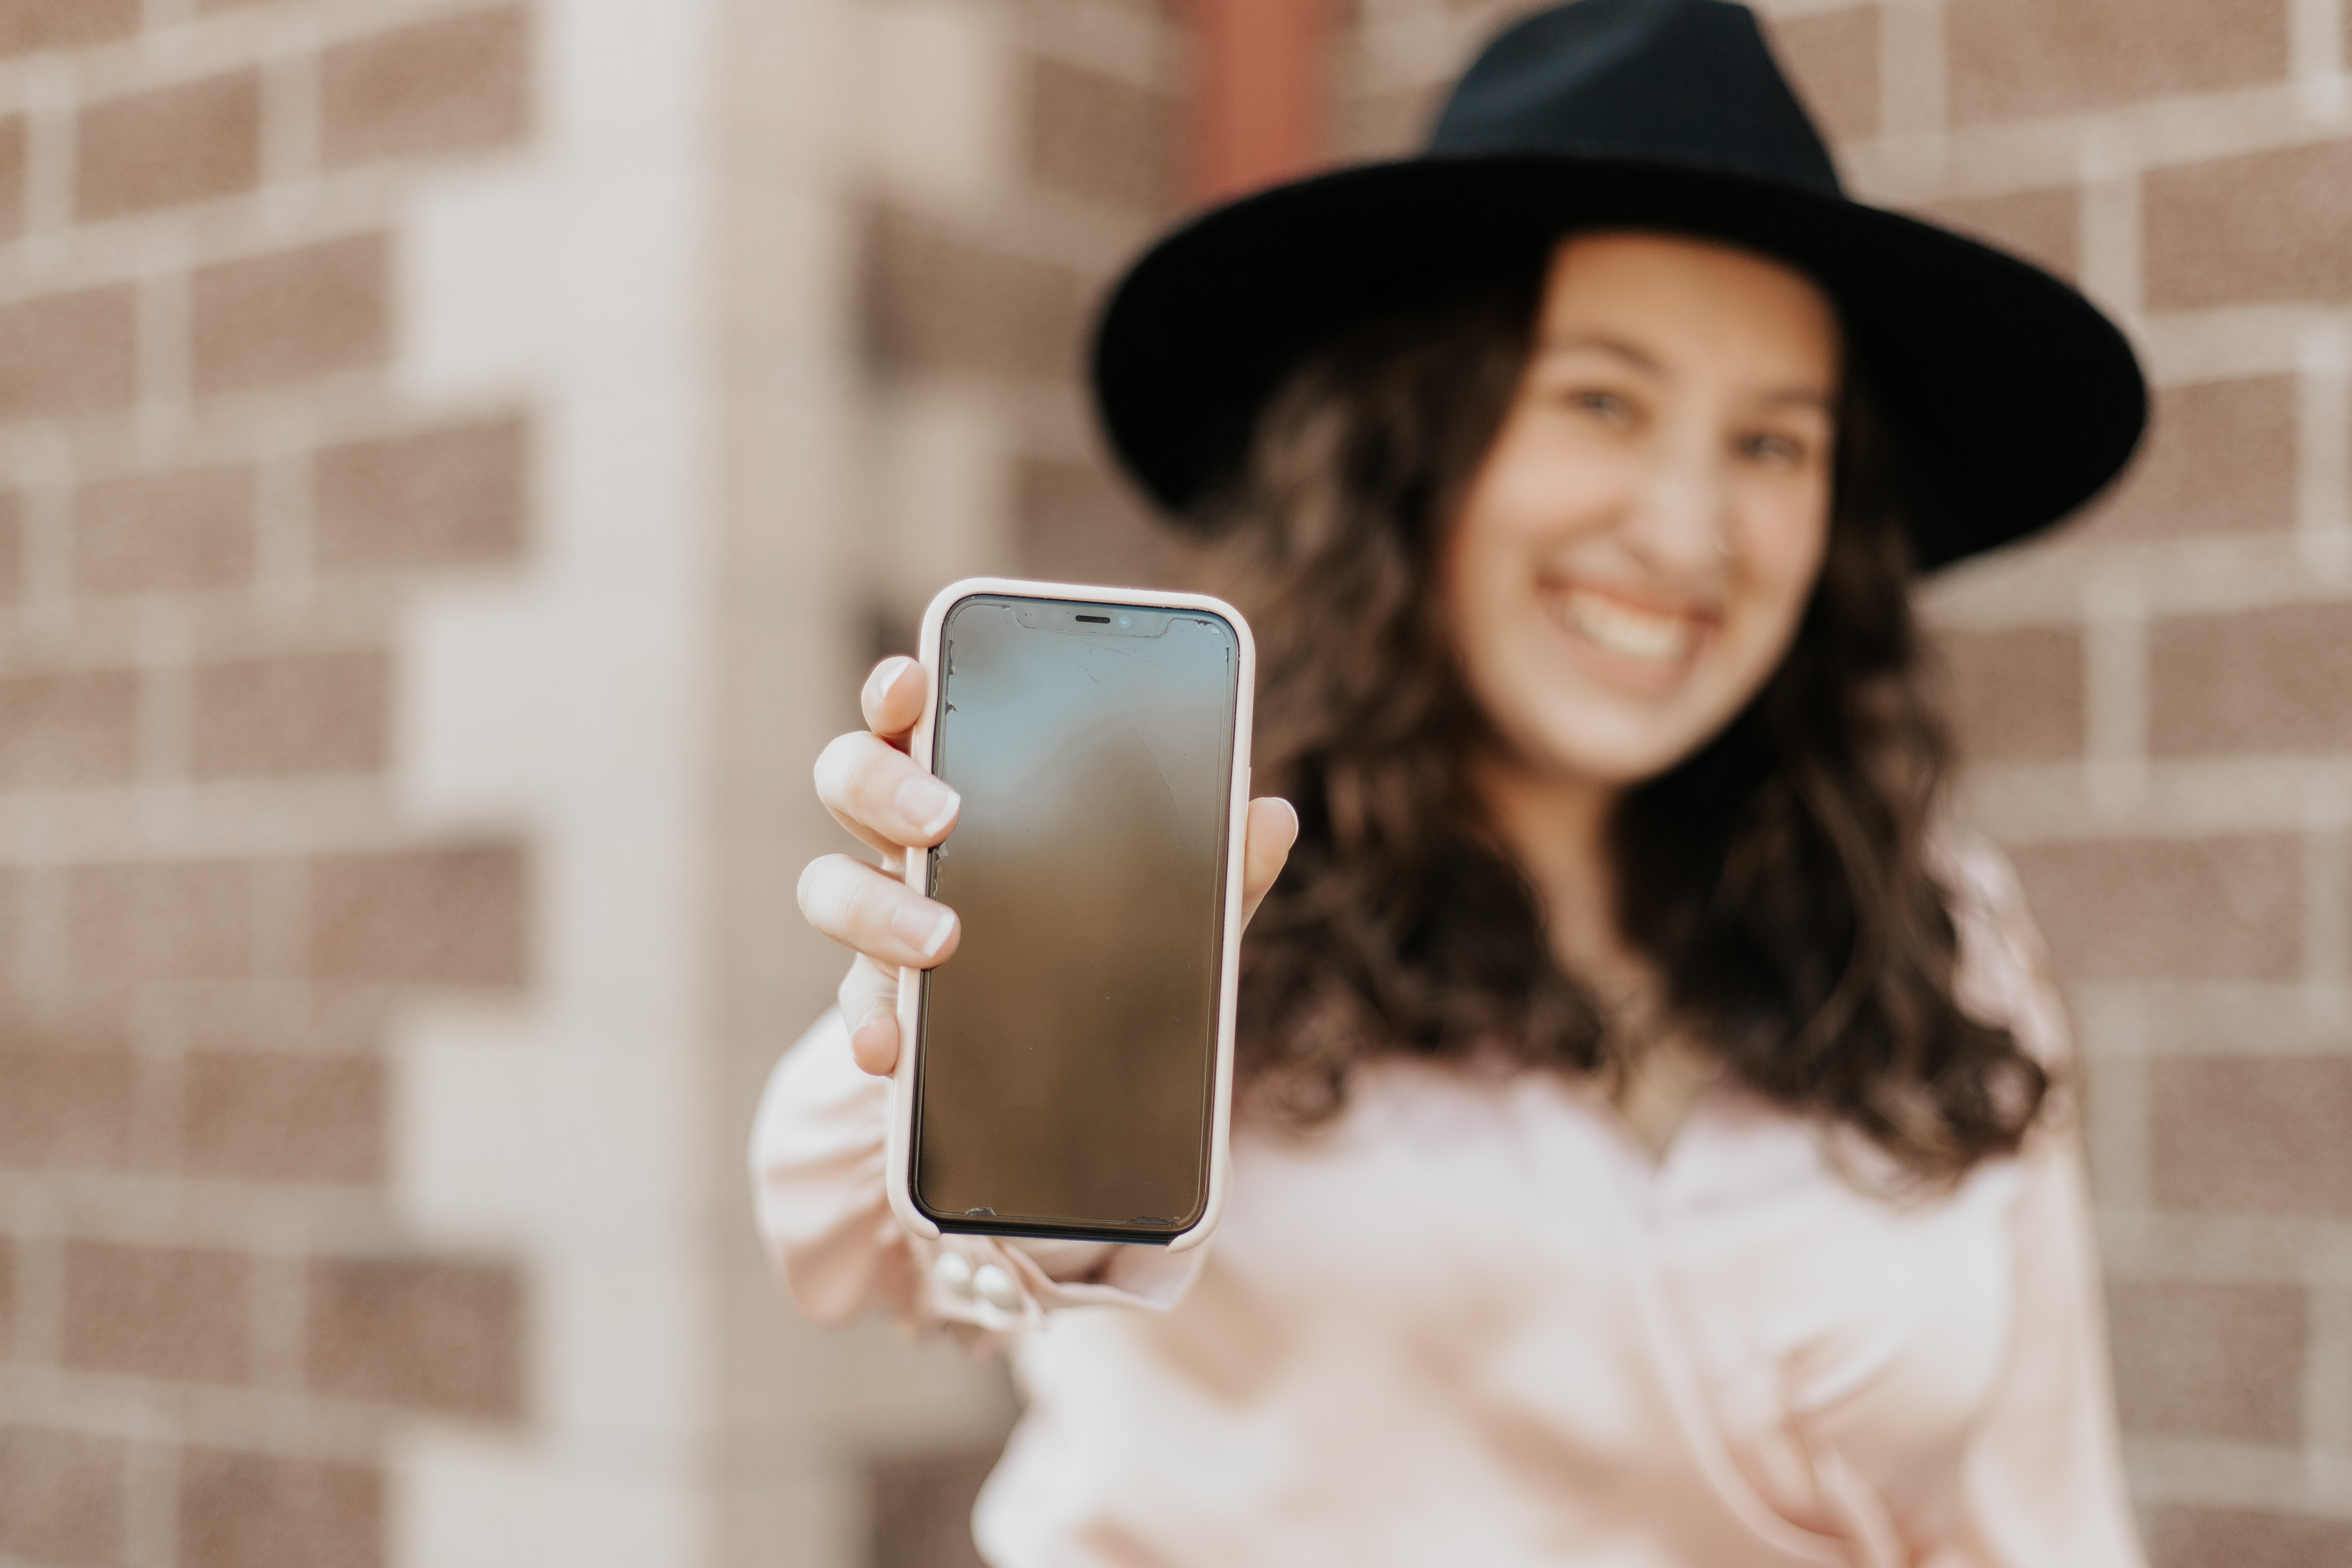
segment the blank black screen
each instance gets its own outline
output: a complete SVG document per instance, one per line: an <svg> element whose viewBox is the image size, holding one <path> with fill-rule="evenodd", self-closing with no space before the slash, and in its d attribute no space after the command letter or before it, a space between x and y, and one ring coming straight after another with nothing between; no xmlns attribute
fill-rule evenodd
<svg viewBox="0 0 2352 1568"><path fill-rule="evenodd" d="M951 1229L1121 1232L1137 1240L1189 1227L1205 1204L1213 1102L1222 910L1238 643L1227 621L1202 612L982 596L961 602L947 615L933 768L963 796L957 827L932 857L933 889L963 922L958 952L928 976L914 1122L914 1196L932 1219Z"/></svg>

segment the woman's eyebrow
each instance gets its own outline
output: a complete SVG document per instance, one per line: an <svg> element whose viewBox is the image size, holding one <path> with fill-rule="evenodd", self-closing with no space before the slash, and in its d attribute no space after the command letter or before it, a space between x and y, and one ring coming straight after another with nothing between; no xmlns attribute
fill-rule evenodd
<svg viewBox="0 0 2352 1568"><path fill-rule="evenodd" d="M1601 332L1575 331L1546 335L1539 345L1545 353L1563 353L1590 351L1600 352L1620 359L1645 372L1663 374L1665 368L1657 358L1633 342Z"/></svg>
<svg viewBox="0 0 2352 1568"><path fill-rule="evenodd" d="M1766 393L1758 401L1766 407L1778 407L1794 405L1811 408L1832 416L1836 414L1837 397L1833 392L1811 387L1788 387Z"/></svg>
<svg viewBox="0 0 2352 1568"><path fill-rule="evenodd" d="M1580 331L1549 334L1540 341L1539 349L1543 354L1565 354L1594 351L1615 358L1648 374L1664 377L1667 373L1663 362L1635 342L1605 332ZM1763 407L1803 406L1815 409L1834 417L1838 399L1835 391L1810 385L1774 388L1760 395L1755 401Z"/></svg>

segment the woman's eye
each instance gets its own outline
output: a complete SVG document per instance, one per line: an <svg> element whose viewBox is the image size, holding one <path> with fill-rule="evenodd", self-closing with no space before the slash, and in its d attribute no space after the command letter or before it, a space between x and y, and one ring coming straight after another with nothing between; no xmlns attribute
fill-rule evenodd
<svg viewBox="0 0 2352 1568"><path fill-rule="evenodd" d="M1615 393L1589 389L1580 389L1567 393L1563 400L1570 407L1614 426L1628 426L1633 422L1634 411L1630 400Z"/></svg>
<svg viewBox="0 0 2352 1568"><path fill-rule="evenodd" d="M1775 466L1791 467L1802 464L1808 450L1806 444L1797 438L1781 434L1759 432L1742 437L1738 445L1742 456L1753 460Z"/></svg>

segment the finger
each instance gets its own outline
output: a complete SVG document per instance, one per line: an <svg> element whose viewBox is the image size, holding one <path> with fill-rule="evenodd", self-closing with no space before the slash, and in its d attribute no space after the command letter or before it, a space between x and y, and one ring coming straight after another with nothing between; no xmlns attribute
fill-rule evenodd
<svg viewBox="0 0 2352 1568"><path fill-rule="evenodd" d="M890 1078L895 1071L900 1050L900 1030L895 1008L886 1008L875 1014L850 1035L853 1060L862 1071L877 1078Z"/></svg>
<svg viewBox="0 0 2352 1568"><path fill-rule="evenodd" d="M1282 871L1300 829L1296 811L1287 801L1276 797L1262 797L1252 801L1247 810L1243 882L1244 928Z"/></svg>
<svg viewBox="0 0 2352 1568"><path fill-rule="evenodd" d="M861 954L853 963L837 993L844 1019L849 1026L853 1058L861 1069L877 1077L887 1077L894 1071L901 1045L897 1013L899 972Z"/></svg>
<svg viewBox="0 0 2352 1568"><path fill-rule="evenodd" d="M855 731L830 742L817 760L814 773L819 798L844 826L872 847L894 857L908 847L929 847L948 837L961 805L957 793L876 734Z"/></svg>
<svg viewBox="0 0 2352 1568"><path fill-rule="evenodd" d="M929 678L919 661L907 656L895 656L877 663L861 691L861 710L871 731L901 747L921 717L929 693Z"/></svg>
<svg viewBox="0 0 2352 1568"><path fill-rule="evenodd" d="M928 969L952 956L960 939L960 924L948 907L917 894L901 881L846 855L827 855L810 863L800 879L797 894L803 915L817 931L883 964Z"/></svg>

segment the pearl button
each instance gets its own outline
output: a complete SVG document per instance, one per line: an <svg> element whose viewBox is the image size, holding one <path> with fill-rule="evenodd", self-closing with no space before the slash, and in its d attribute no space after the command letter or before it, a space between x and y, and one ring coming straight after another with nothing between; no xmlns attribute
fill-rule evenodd
<svg viewBox="0 0 2352 1568"><path fill-rule="evenodd" d="M935 1286L946 1295L959 1299L969 1298L972 1290L972 1269L968 1260L960 1253L950 1250L943 1250L935 1257L931 1271Z"/></svg>
<svg viewBox="0 0 2352 1568"><path fill-rule="evenodd" d="M992 1307L1007 1313L1016 1311L1021 1304L1020 1293L1014 1280L1005 1269L996 1264L983 1264L972 1273L971 1285L980 1299Z"/></svg>

